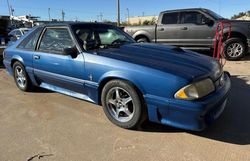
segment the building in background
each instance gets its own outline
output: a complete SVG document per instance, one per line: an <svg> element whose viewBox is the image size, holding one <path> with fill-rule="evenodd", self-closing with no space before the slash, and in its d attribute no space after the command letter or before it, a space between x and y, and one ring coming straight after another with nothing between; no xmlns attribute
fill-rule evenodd
<svg viewBox="0 0 250 161"><path fill-rule="evenodd" d="M250 15L244 15L244 16L237 18L237 20L250 20Z"/></svg>
<svg viewBox="0 0 250 161"><path fill-rule="evenodd" d="M127 18L127 23L131 24L132 25L138 25L136 24L140 25L146 22L152 22L152 21L156 22L158 18L158 16L134 16L136 17L131 17Z"/></svg>

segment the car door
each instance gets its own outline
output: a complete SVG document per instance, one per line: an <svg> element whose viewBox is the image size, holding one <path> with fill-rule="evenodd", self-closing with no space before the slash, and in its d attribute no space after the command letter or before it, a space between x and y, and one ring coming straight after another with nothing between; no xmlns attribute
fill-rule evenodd
<svg viewBox="0 0 250 161"><path fill-rule="evenodd" d="M72 56L63 54L63 49L67 48L71 48L76 45L68 28L64 27L55 28L47 27L43 32L38 44L37 51L33 56L33 62L34 74L38 80L46 86L51 85L54 87L58 87L70 90L75 92L85 94L84 81L84 75L85 71L84 66L84 59L83 55L79 53L76 58L72 58Z"/></svg>
<svg viewBox="0 0 250 161"><path fill-rule="evenodd" d="M180 33L180 45L183 46L187 46L208 47L212 45L213 43L213 39L215 35L215 25L213 24L206 24L205 21L207 19L211 19L207 17L207 16L200 12L196 11L187 11L181 13L181 23L179 27Z"/></svg>
<svg viewBox="0 0 250 161"><path fill-rule="evenodd" d="M177 27L178 27L179 19L179 12L172 12L168 13L164 13L160 15L162 16L158 19L162 21L158 23L156 31L157 33L157 42L159 43L173 45L178 45L179 41L179 31Z"/></svg>

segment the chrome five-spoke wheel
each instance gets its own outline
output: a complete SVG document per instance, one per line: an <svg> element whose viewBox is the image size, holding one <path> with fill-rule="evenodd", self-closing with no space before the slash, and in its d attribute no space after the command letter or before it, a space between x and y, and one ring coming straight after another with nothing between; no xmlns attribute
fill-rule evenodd
<svg viewBox="0 0 250 161"><path fill-rule="evenodd" d="M107 95L108 99L108 110L110 113L117 121L124 122L130 121L134 114L134 106L133 101L131 97L128 92L124 89L119 87L115 87L111 89L110 90Z"/></svg>
<svg viewBox="0 0 250 161"><path fill-rule="evenodd" d="M17 83L19 87L24 88L25 88L27 81L26 82L26 77L25 77L23 69L19 66L16 66L15 71L16 75L15 73L15 78Z"/></svg>
<svg viewBox="0 0 250 161"><path fill-rule="evenodd" d="M105 114L111 122L123 128L132 129L136 128L143 122L146 117L146 109L142 100L138 92L133 85L129 82L121 80L112 80L107 83L103 88L101 98L102 103Z"/></svg>
<svg viewBox="0 0 250 161"><path fill-rule="evenodd" d="M15 62L13 66L13 69L14 79L16 83L17 87L23 91L29 91L27 90L31 89L32 84L31 83L25 70L24 66L19 62Z"/></svg>

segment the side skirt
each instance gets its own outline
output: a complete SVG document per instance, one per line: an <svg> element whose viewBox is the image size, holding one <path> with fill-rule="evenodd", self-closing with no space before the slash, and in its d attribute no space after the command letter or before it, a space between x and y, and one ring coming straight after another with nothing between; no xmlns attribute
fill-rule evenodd
<svg viewBox="0 0 250 161"><path fill-rule="evenodd" d="M90 98L86 95L79 93L69 90L55 86L45 83L41 83L40 86L42 88L43 88L56 92L66 95L80 99L84 100L94 103L96 102Z"/></svg>

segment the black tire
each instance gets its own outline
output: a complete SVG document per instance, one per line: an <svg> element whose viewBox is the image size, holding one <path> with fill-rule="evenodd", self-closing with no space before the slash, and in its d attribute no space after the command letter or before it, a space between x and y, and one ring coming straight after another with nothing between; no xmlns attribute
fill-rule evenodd
<svg viewBox="0 0 250 161"><path fill-rule="evenodd" d="M231 38L225 42L224 53L225 53L225 57L227 60L231 60L234 61L239 60L244 57L244 56L247 52L247 48L242 39L238 38Z"/></svg>
<svg viewBox="0 0 250 161"><path fill-rule="evenodd" d="M138 38L136 41L139 43L148 43L149 42L147 38L145 37L140 37L142 38Z"/></svg>
<svg viewBox="0 0 250 161"><path fill-rule="evenodd" d="M142 100L136 90L132 84L126 81L118 80L112 80L105 85L102 91L101 100L104 112L107 117L111 122L120 127L127 129L134 129L138 128L141 123L145 120L146 113L146 109ZM131 101L127 103L125 108L123 108L122 112L122 107L119 108L119 99L117 99L117 89L118 91L119 98L121 98L121 102L127 102L122 100L125 100L131 98ZM131 115L127 115L127 114L128 113L124 111L128 111L132 114ZM118 111L121 110L118 114L117 110ZM126 108L128 109L124 110Z"/></svg>
<svg viewBox="0 0 250 161"><path fill-rule="evenodd" d="M18 62L18 61L14 63L13 68L13 73L15 74L13 74L15 82L18 88L23 91L30 91L32 88L32 84L23 65L21 65L23 64L22 63ZM20 81L21 77L23 78L22 81ZM19 70L19 75L18 73Z"/></svg>

